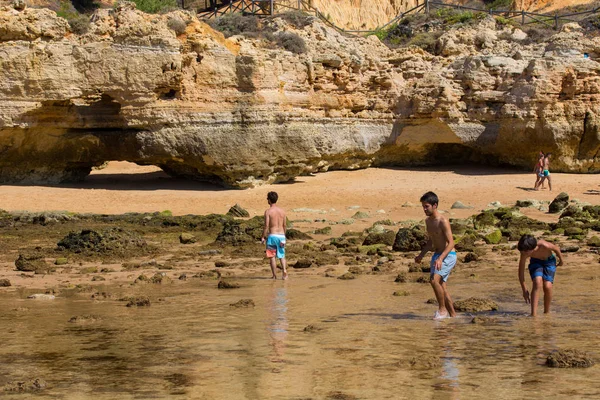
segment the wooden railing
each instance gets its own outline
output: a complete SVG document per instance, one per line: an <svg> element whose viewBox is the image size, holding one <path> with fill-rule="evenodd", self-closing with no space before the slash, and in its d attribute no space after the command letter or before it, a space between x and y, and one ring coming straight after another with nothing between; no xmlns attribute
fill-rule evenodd
<svg viewBox="0 0 600 400"><path fill-rule="evenodd" d="M348 30L337 26L325 15L315 7L308 0L232 0L227 4L198 14L198 18L213 18L224 14L237 12L258 15L271 15L290 10L299 10L314 15L333 28L344 34L366 36L380 32L396 24L409 15L419 13L425 13L429 15L433 10L447 8L463 11L479 12L503 17L508 19L515 20L522 25L539 23L558 30L561 24L567 22L581 22L572 17L586 16L599 13L600 7L584 11L565 14L560 14L556 12L552 14L536 13L523 10L505 10L483 9L444 3L440 1L425 0L421 3L417 2L416 6L399 14L384 25L373 30Z"/></svg>

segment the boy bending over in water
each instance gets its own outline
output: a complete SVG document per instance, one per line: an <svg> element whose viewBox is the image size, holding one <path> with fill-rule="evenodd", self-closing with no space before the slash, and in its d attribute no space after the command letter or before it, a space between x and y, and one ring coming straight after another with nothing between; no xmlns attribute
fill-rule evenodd
<svg viewBox="0 0 600 400"><path fill-rule="evenodd" d="M448 291L446 283L450 273L456 263L457 257L454 248L454 241L452 235L451 228L448 220L439 213L438 208L439 199L435 193L431 192L427 192L420 199L426 217L426 225L429 239L419 255L415 258L415 262L420 263L426 253L430 250L434 251L430 265L430 281L440 308L434 314L434 321L456 316L451 297Z"/></svg>
<svg viewBox="0 0 600 400"><path fill-rule="evenodd" d="M559 247L553 244L543 240L536 240L532 235L523 235L519 241L517 247L520 252L519 269L519 279L525 301L531 304L531 316L536 316L540 289L543 288L544 296L544 313L549 313L552 296L552 291L554 278L557 266L562 266L563 262L562 255ZM524 282L524 271L527 258L531 258L528 269L533 282L531 296ZM555 253L559 260L558 265L556 262L556 257L552 254Z"/></svg>

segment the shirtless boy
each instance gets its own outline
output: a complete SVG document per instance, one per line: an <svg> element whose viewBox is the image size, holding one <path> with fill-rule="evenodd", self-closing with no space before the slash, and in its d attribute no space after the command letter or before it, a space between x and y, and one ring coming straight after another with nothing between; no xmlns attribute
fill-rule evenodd
<svg viewBox="0 0 600 400"><path fill-rule="evenodd" d="M426 217L426 225L429 239L419 255L415 258L415 262L420 263L426 253L430 250L434 251L430 264L430 282L439 305L438 309L434 315L434 321L456 316L452 300L446 284L450 273L456 263L457 257L454 248L454 242L449 221L439 213L438 208L439 199L435 193L431 192L427 192L420 199Z"/></svg>
<svg viewBox="0 0 600 400"><path fill-rule="evenodd" d="M553 244L543 240L536 240L532 235L523 235L520 239L517 246L520 253L519 266L518 275L525 302L531 304L531 316L536 316L540 289L543 288L544 296L544 313L549 313L552 296L553 283L557 265L562 267L563 263L562 255L559 247ZM527 258L531 258L528 269L533 282L531 293L528 291L524 281L524 271ZM558 265L556 262L556 257L552 254L555 253L559 260Z"/></svg>
<svg viewBox="0 0 600 400"><path fill-rule="evenodd" d="M543 188L544 181L547 180L548 182L548 186L550 191L552 191L552 187L551 178L549 170L550 166L550 158L552 153L547 153L544 157L542 161L542 174L543 176L536 186L542 186Z"/></svg>
<svg viewBox="0 0 600 400"><path fill-rule="evenodd" d="M276 257L280 260L281 267L283 271L282 279L286 280L288 276L287 269L287 263L285 258L286 228L286 218L284 210L277 206L278 194L275 192L268 192L267 199L270 208L266 210L264 215L265 219L265 223L261 243L266 243L266 255L269 259L272 272L272 278L277 280L276 269Z"/></svg>
<svg viewBox="0 0 600 400"><path fill-rule="evenodd" d="M544 176L543 171L543 161L545 157L544 153L541 150L539 153L538 160L534 168L534 172L536 176L536 180L534 186L535 191L536 190L540 190L537 188L539 187ZM546 189L543 187L542 185L542 189Z"/></svg>

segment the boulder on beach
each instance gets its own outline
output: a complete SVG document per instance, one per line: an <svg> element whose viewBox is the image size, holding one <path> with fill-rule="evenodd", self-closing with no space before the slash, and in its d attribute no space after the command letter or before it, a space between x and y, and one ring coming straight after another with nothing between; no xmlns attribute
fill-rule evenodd
<svg viewBox="0 0 600 400"><path fill-rule="evenodd" d="M227 213L227 215L229 215L233 217L238 217L242 218L249 217L249 212L242 207L238 204L237 203L229 209Z"/></svg>
<svg viewBox="0 0 600 400"><path fill-rule="evenodd" d="M223 280L220 280L218 284L218 289L231 289L240 288L240 286L239 284Z"/></svg>
<svg viewBox="0 0 600 400"><path fill-rule="evenodd" d="M584 352L573 349L556 350L547 356L546 365L553 368L587 368L593 366L595 362L590 355Z"/></svg>
<svg viewBox="0 0 600 400"><path fill-rule="evenodd" d="M147 247L147 243L138 233L119 228L108 228L110 229L98 230L86 229L79 231L72 231L57 243L58 249L70 251L74 253L80 253L88 255L100 253L103 254L130 254L144 251Z"/></svg>
<svg viewBox="0 0 600 400"><path fill-rule="evenodd" d="M0 287L10 287L11 285L11 284L10 280L6 279L0 279Z"/></svg>
<svg viewBox="0 0 600 400"><path fill-rule="evenodd" d="M561 192L560 194L556 196L549 206L549 212L552 213L557 213L561 211L566 208L569 204L569 195L565 192Z"/></svg>
<svg viewBox="0 0 600 400"><path fill-rule="evenodd" d="M403 252L412 251L416 251L420 250L426 244L427 240L427 235L424 228L417 226L410 228L400 228L397 233L392 247L394 251L399 251Z"/></svg>
<svg viewBox="0 0 600 400"><path fill-rule="evenodd" d="M384 244L390 246L392 246L394 243L396 235L393 231L389 230L385 230L380 233L373 232L368 234L368 235L363 242L363 246L368 246L378 244Z"/></svg>
<svg viewBox="0 0 600 400"><path fill-rule="evenodd" d="M452 204L451 209L471 209L474 207L466 205L460 201L457 201Z"/></svg>
<svg viewBox="0 0 600 400"><path fill-rule="evenodd" d="M489 299L481 298L476 298L472 297L465 300L454 301L454 307L456 311L465 312L473 312L492 311L496 311L499 309L497 303Z"/></svg>
<svg viewBox="0 0 600 400"><path fill-rule="evenodd" d="M29 272L33 272L37 274L45 274L53 271L53 268L47 264L42 253L38 252L33 252L31 253L20 253L19 256L15 262L16 269L20 271Z"/></svg>
<svg viewBox="0 0 600 400"><path fill-rule="evenodd" d="M194 235L189 233L181 233L179 237L179 240L181 244L188 244L195 243L196 241L196 239Z"/></svg>

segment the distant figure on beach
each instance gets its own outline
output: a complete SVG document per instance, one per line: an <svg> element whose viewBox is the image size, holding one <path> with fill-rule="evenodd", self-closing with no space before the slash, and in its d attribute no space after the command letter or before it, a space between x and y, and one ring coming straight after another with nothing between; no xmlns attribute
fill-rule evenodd
<svg viewBox="0 0 600 400"><path fill-rule="evenodd" d="M536 176L536 180L534 185L534 189L537 190L544 176L543 171L543 161L545 156L543 152L541 150L539 153L537 162L534 168L534 172ZM544 189L543 185L541 189Z"/></svg>
<svg viewBox="0 0 600 400"><path fill-rule="evenodd" d="M552 153L546 153L542 161L542 173L543 175L540 181L537 185L536 190L541 186L543 187L545 180L549 181L548 182L548 186L550 191L552 191L552 187L551 178L549 170L550 164L550 158Z"/></svg>
<svg viewBox="0 0 600 400"><path fill-rule="evenodd" d="M520 239L517 246L520 254L518 275L525 302L531 304L531 316L536 316L540 289L543 288L544 296L544 313L549 313L552 296L552 291L556 267L563 265L562 255L559 247L553 244L543 240L536 240L536 238L530 235L523 235ZM531 293L528 291L524 281L524 271L527 258L530 258L528 269L533 283ZM558 257L559 261L557 265L554 253Z"/></svg>
<svg viewBox="0 0 600 400"><path fill-rule="evenodd" d="M430 282L438 302L439 308L435 313L433 319L438 320L456 316L456 314L450 294L447 288L447 281L450 273L455 265L457 260L457 256L454 250L454 242L449 221L439 213L438 208L439 199L435 193L431 192L427 192L420 199L426 217L426 225L429 238L426 244L419 255L415 258L415 262L420 263L427 252L430 250L434 251L430 264Z"/></svg>
<svg viewBox="0 0 600 400"><path fill-rule="evenodd" d="M287 263L285 258L286 228L286 218L284 210L277 206L278 196L276 192L271 191L267 195L267 200L270 207L266 210L264 215L265 219L265 223L261 243L266 243L266 255L269 259L272 272L272 278L277 279L276 269L277 265L276 258L280 260L281 267L283 271L282 279L286 280L288 276L287 269Z"/></svg>

